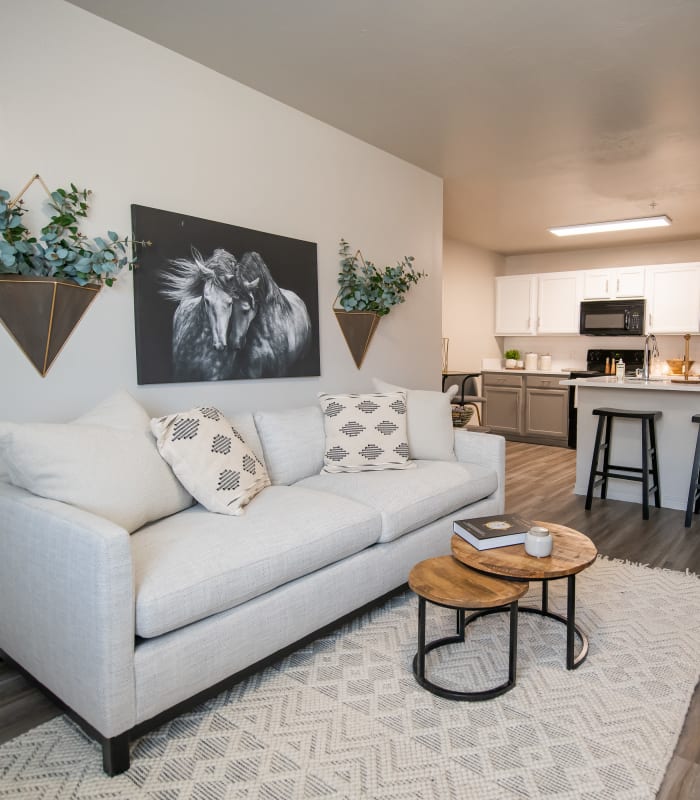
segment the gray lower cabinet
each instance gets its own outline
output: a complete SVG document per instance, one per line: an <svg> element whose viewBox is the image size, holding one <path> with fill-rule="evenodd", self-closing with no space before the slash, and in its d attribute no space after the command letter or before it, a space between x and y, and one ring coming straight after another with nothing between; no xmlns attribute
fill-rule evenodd
<svg viewBox="0 0 700 800"><path fill-rule="evenodd" d="M483 378L483 394L486 399L484 407L484 424L491 428L492 432L504 435L513 434L518 435L523 433L523 376L498 373L484 373Z"/></svg>
<svg viewBox="0 0 700 800"><path fill-rule="evenodd" d="M483 393L486 400L484 409L485 423L494 432L512 440L566 446L568 434L568 388L558 385L563 376L555 375L524 375L497 373L483 373Z"/></svg>

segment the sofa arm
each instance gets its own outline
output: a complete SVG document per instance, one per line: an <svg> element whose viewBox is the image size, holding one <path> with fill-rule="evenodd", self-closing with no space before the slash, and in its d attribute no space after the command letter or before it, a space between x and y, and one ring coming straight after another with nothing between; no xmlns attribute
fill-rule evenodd
<svg viewBox="0 0 700 800"><path fill-rule="evenodd" d="M505 438L498 435L474 432L461 429L455 429L455 452L458 462L473 463L492 468L496 471L498 478L498 488L494 494L495 498L498 502L498 513L502 513L505 509Z"/></svg>
<svg viewBox="0 0 700 800"><path fill-rule="evenodd" d="M23 490L0 482L0 648L105 737L112 737L135 725L134 631L134 584L129 536L123 528L90 513L57 501L38 497Z"/></svg>

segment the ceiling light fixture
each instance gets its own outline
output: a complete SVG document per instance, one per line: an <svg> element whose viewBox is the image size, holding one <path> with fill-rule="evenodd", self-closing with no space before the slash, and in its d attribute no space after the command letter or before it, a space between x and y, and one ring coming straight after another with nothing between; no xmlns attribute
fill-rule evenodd
<svg viewBox="0 0 700 800"><path fill-rule="evenodd" d="M549 232L559 237L638 229L668 226L671 224L671 219L665 215L658 216L593 223L582 224L548 228Z"/></svg>

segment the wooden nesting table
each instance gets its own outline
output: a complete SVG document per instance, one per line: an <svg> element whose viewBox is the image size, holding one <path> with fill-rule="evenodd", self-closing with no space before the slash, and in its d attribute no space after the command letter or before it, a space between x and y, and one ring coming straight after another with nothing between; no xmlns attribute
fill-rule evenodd
<svg viewBox="0 0 700 800"><path fill-rule="evenodd" d="M505 581L470 569L451 556L440 556L422 561L412 568L408 581L410 587L418 596L418 649L413 661L413 672L417 681L422 687L439 696L455 700L486 700L504 693L515 686L517 654L517 626L518 600L528 589L528 583ZM472 619L485 611L508 611L510 615L508 679L494 688L470 691L460 691L440 686L427 678L424 658L428 652L442 646L465 641L465 627ZM456 610L456 635L441 638L426 644L426 602ZM476 614L472 614L465 623L465 609L479 609Z"/></svg>
<svg viewBox="0 0 700 800"><path fill-rule="evenodd" d="M479 573L518 583L536 581L542 581L541 608L519 606L519 612L536 613L559 621L566 625L567 640L566 659L567 669L576 669L585 659L588 652L588 639L575 623L575 576L596 560L597 549L591 540L583 534L565 526L536 520L533 524L549 528L553 538L553 550L551 556L537 559L525 553L524 544L479 551L456 534L452 536L451 547L454 558ZM548 611L548 581L567 578L567 617ZM503 609L488 608L471 616L469 621L477 617L496 612ZM580 639L581 645L578 655L575 655L575 636Z"/></svg>

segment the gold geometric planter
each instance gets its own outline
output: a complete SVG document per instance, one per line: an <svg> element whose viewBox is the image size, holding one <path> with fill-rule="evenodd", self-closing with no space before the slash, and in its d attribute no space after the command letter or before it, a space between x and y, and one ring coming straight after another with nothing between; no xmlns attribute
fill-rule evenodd
<svg viewBox="0 0 700 800"><path fill-rule="evenodd" d="M80 286L71 282L45 277L24 276L3 274L0 278L0 318L19 346L41 375L45 375L75 327L101 288L97 286Z"/></svg>
<svg viewBox="0 0 700 800"><path fill-rule="evenodd" d="M342 332L358 369L360 369L370 343L381 317L373 312L339 310L333 309Z"/></svg>

